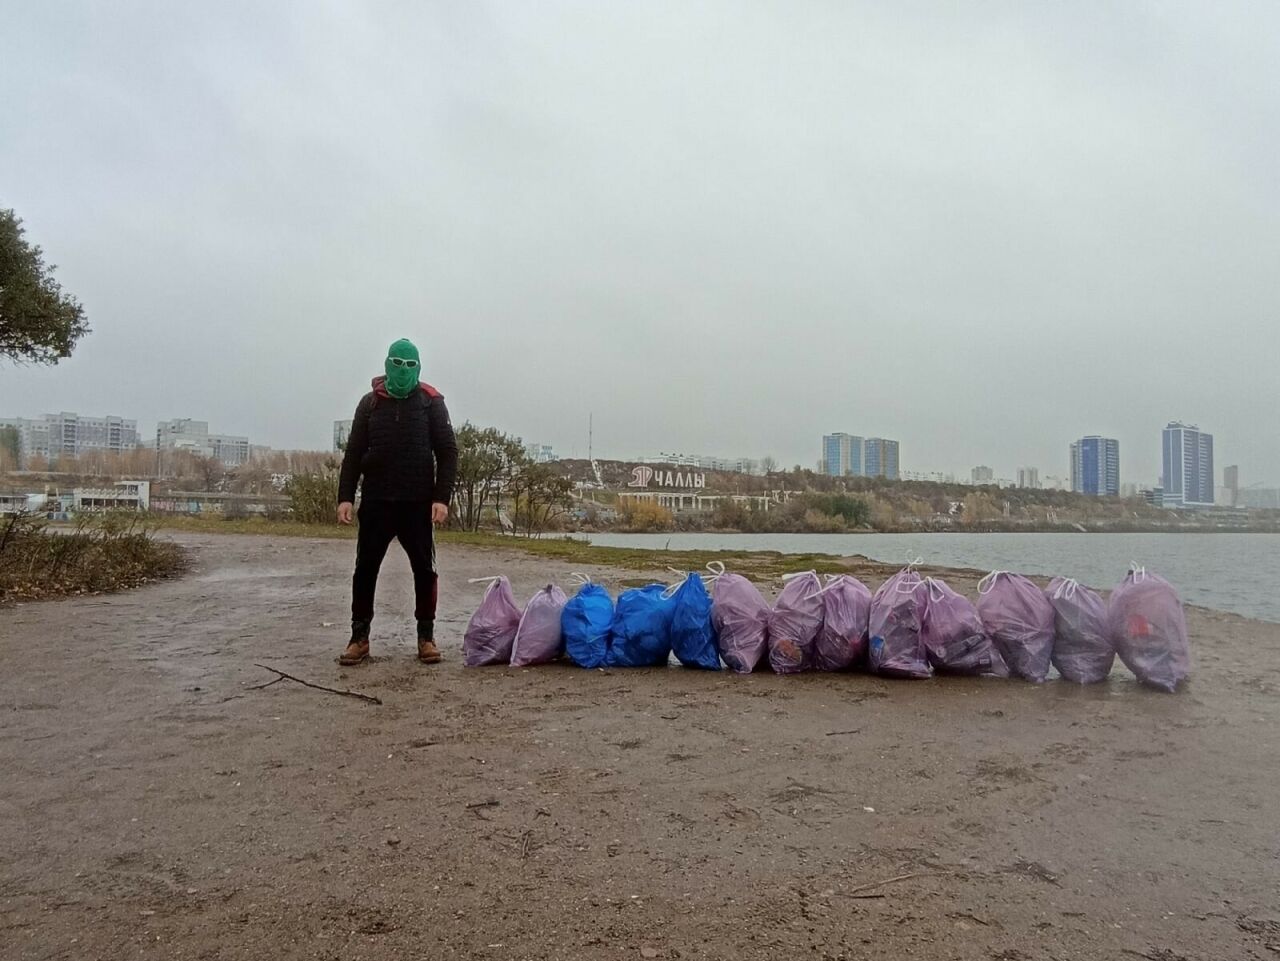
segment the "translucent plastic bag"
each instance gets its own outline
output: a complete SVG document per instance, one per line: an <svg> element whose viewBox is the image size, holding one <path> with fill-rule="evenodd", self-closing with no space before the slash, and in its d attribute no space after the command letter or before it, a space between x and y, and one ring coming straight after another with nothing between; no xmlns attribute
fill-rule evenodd
<svg viewBox="0 0 1280 961"><path fill-rule="evenodd" d="M722 564L707 565L714 575L712 590L712 623L717 633L719 652L725 663L735 672L744 674L752 672L761 661L767 649L768 628L771 612L769 604L753 583L743 576L725 572Z"/></svg>
<svg viewBox="0 0 1280 961"><path fill-rule="evenodd" d="M670 634L672 651L684 666L712 670L720 670L720 660L716 640L716 632L712 617L712 600L708 593L702 577L695 573L690 573L674 592Z"/></svg>
<svg viewBox="0 0 1280 961"><path fill-rule="evenodd" d="M592 669L604 666L607 657L611 630L615 612L613 600L603 586L593 583L584 575L574 575L581 583L579 590L566 604L562 612L561 625L565 643L565 652L572 662L583 668Z"/></svg>
<svg viewBox="0 0 1280 961"><path fill-rule="evenodd" d="M672 597L667 595L667 585L654 584L626 591L618 597L610 637L610 644L606 664L611 667L636 667L663 666L667 664L671 653L671 617L674 605Z"/></svg>
<svg viewBox="0 0 1280 961"><path fill-rule="evenodd" d="M1057 577L1048 584L1046 594L1055 611L1056 636L1051 659L1054 666L1065 680L1080 684L1090 684L1106 680L1113 666L1115 651L1107 626L1107 605L1098 593L1069 578Z"/></svg>
<svg viewBox="0 0 1280 961"><path fill-rule="evenodd" d="M526 666L544 663L554 660L563 653L562 614L567 601L564 591L552 584L533 595L526 605L515 636L510 662L514 666Z"/></svg>
<svg viewBox="0 0 1280 961"><path fill-rule="evenodd" d="M768 648L770 665L775 672L781 674L795 673L812 667L815 641L822 626L823 604L820 594L822 584L816 573L812 571L785 575L785 586L776 601L769 622Z"/></svg>
<svg viewBox="0 0 1280 961"><path fill-rule="evenodd" d="M820 592L823 606L823 622L814 644L814 668L823 671L840 671L861 664L865 657L868 642L867 637L872 595L866 585L849 575L828 575L826 584Z"/></svg>
<svg viewBox="0 0 1280 961"><path fill-rule="evenodd" d="M1141 682L1171 693L1190 675L1190 649L1184 609L1181 599L1171 584L1162 578L1136 565L1111 594L1108 610L1108 629L1120 658Z"/></svg>
<svg viewBox="0 0 1280 961"><path fill-rule="evenodd" d="M919 679L929 678L933 673L921 635L921 623L925 602L926 585L911 565L884 582L873 596L869 620L869 663L872 671L885 676Z"/></svg>
<svg viewBox="0 0 1280 961"><path fill-rule="evenodd" d="M521 617L509 580L504 576L472 579L470 583L489 582L480 604L472 616L463 637L464 665L470 667L509 663L514 642Z"/></svg>
<svg viewBox="0 0 1280 961"><path fill-rule="evenodd" d="M995 570L980 581L977 608L986 631L991 637L1013 676L1037 683L1043 682L1048 676L1055 635L1055 611L1044 592L1025 576Z"/></svg>
<svg viewBox="0 0 1280 961"><path fill-rule="evenodd" d="M1008 677L1009 670L985 629L975 606L969 599L953 590L940 578L925 579L926 592L925 607L921 622L921 636L929 661L936 670L943 673Z"/></svg>

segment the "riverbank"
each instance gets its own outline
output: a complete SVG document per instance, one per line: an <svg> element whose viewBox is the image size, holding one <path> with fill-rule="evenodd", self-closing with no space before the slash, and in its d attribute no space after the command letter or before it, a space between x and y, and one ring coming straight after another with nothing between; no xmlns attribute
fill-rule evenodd
<svg viewBox="0 0 1280 961"><path fill-rule="evenodd" d="M1189 603L1280 623L1280 597L1273 589L1280 580L1280 535L1220 533L1210 537L1199 534L1027 534L752 534L672 533L629 535L607 533L566 537L555 535L534 539L446 530L438 532L439 543L520 552L572 565L601 565L635 570L698 567L713 558L758 581L801 569L824 573L847 572L876 578L880 571L919 558L932 568L960 568L983 572L995 569L1022 571L1046 578L1062 574L1103 590L1115 586L1133 560L1169 577ZM164 520L163 529L176 532L253 533L282 538L315 537L354 539L354 529L332 525L311 526L257 519L232 521L183 517Z"/></svg>
<svg viewBox="0 0 1280 961"><path fill-rule="evenodd" d="M522 598L580 565L519 550L442 543L441 640L447 662L429 669L413 660L410 574L400 551L388 554L370 664L339 669L353 544L320 538L178 536L194 565L189 576L126 594L24 605L0 614L2 724L0 800L9 827L0 846L0 924L8 957L178 957L214 950L219 959L432 957L444 959L813 958L1102 959L1265 957L1280 938L1274 859L1274 799L1280 791L1280 627L1195 608L1189 614L1195 663L1190 686L1175 697L1143 690L1122 670L1097 688L959 678L900 683L863 675L741 676L670 669L600 672L564 667L464 670L459 637L484 588L468 579L505 572ZM379 706L281 681L254 663L382 700ZM663 574L651 568L588 566L589 574L615 591L630 579ZM971 594L975 579L953 572L951 582Z"/></svg>

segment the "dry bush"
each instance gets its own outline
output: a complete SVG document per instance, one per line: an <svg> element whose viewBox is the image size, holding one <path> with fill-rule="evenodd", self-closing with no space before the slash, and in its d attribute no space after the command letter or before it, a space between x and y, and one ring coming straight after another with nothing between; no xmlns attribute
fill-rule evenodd
<svg viewBox="0 0 1280 961"><path fill-rule="evenodd" d="M112 513L82 517L71 531L57 531L29 515L19 514L0 521L0 603L16 600L122 590L180 573L185 568L185 556L177 545L157 540L141 515L129 513Z"/></svg>

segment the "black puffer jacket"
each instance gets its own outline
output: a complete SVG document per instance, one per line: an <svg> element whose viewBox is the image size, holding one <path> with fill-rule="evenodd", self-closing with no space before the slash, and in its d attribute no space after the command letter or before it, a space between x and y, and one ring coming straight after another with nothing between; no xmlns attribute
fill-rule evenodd
<svg viewBox="0 0 1280 961"><path fill-rule="evenodd" d="M339 503L354 501L358 482L363 475L362 498L366 500L419 501L425 503L450 503L456 478L458 453L449 414L441 392L425 384L405 399L397 399L387 394L382 377L374 379L372 391L364 396L357 407L342 464L338 493Z"/></svg>

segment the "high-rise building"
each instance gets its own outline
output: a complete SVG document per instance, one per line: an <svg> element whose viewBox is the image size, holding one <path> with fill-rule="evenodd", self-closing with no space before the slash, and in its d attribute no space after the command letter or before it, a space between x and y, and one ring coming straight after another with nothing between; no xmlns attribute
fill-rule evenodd
<svg viewBox="0 0 1280 961"><path fill-rule="evenodd" d="M223 435L209 435L209 456L219 461L226 467L238 467L249 462L250 455L250 442L246 436Z"/></svg>
<svg viewBox="0 0 1280 961"><path fill-rule="evenodd" d="M187 418L181 418L159 423L157 427L157 447L164 450L187 450L199 455L204 455L209 445L209 426L207 422L197 421Z"/></svg>
<svg viewBox="0 0 1280 961"><path fill-rule="evenodd" d="M994 470L990 467L985 465L981 465L973 468L971 472L971 483L976 486L990 484L994 483Z"/></svg>
<svg viewBox="0 0 1280 961"><path fill-rule="evenodd" d="M1021 488L1038 489L1040 486L1038 468L1030 467L1018 468L1017 477L1017 487Z"/></svg>
<svg viewBox="0 0 1280 961"><path fill-rule="evenodd" d="M1239 498L1239 469L1238 465L1232 465L1224 468L1224 486L1227 492L1227 502L1229 506L1238 506Z"/></svg>
<svg viewBox="0 0 1280 961"><path fill-rule="evenodd" d="M72 412L63 412L56 414L45 414L33 419L17 418L0 421L0 426L11 426L18 432L20 461L24 464L33 456L40 456L51 460L63 455L74 457L92 451L124 452L136 449L138 445L137 421L114 416L96 417L82 416Z"/></svg>
<svg viewBox="0 0 1280 961"><path fill-rule="evenodd" d="M1213 435L1201 431L1195 426L1171 421L1163 432L1163 505L1172 508L1196 508L1214 506Z"/></svg>
<svg viewBox="0 0 1280 961"><path fill-rule="evenodd" d="M864 441L861 460L862 474L869 477L882 477L896 481L899 476L899 445L898 441L881 438L868 438Z"/></svg>
<svg viewBox="0 0 1280 961"><path fill-rule="evenodd" d="M159 449L187 451L197 456L214 458L227 467L240 466L248 462L250 455L250 440L245 436L210 434L208 422L181 418L158 423L156 444Z"/></svg>
<svg viewBox="0 0 1280 961"><path fill-rule="evenodd" d="M883 477L894 480L899 479L899 441L882 438L870 438L842 433L835 433L823 436L823 455L820 462L821 472L833 477L854 476Z"/></svg>
<svg viewBox="0 0 1280 961"><path fill-rule="evenodd" d="M1072 491L1097 496L1107 496L1118 497L1120 492L1119 447L1118 440L1091 435L1072 443L1070 448Z"/></svg>
<svg viewBox="0 0 1280 961"><path fill-rule="evenodd" d="M822 464L824 473L834 477L863 474L863 453L864 437L842 433L824 435Z"/></svg>

